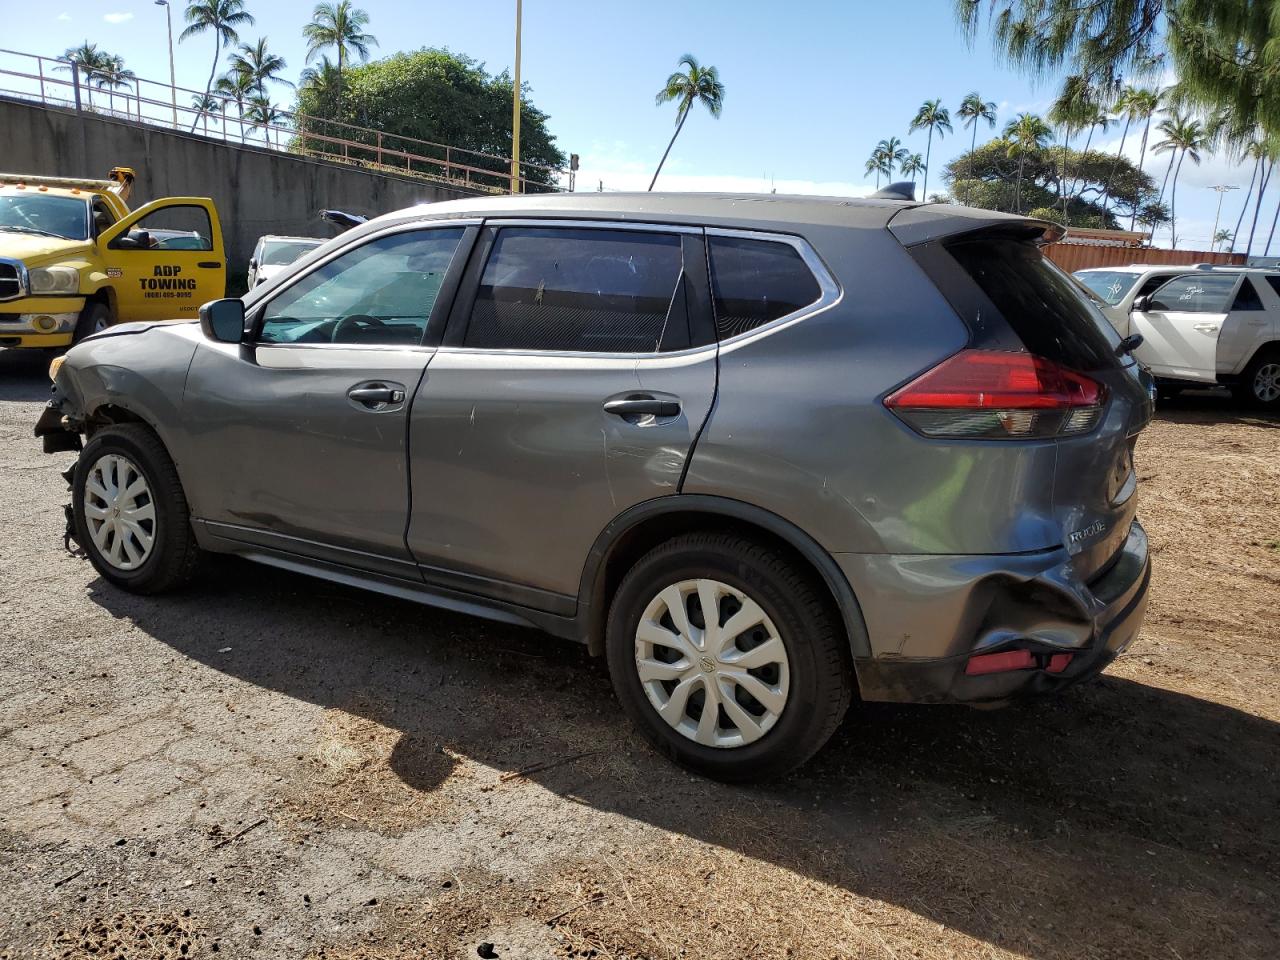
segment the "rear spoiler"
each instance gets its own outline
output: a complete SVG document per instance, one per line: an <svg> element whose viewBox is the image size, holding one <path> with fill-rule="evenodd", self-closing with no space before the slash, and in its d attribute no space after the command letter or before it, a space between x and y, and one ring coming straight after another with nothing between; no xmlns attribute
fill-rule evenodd
<svg viewBox="0 0 1280 960"><path fill-rule="evenodd" d="M119 196L122 201L128 201L136 176L135 171L128 167L115 167L108 173L108 179L103 180L83 178L72 178L0 173L0 185L42 186L76 190L87 192L107 192Z"/></svg>
<svg viewBox="0 0 1280 960"><path fill-rule="evenodd" d="M1032 241L1041 246L1061 240L1067 231L1060 225L1050 221L946 204L929 204L901 210L891 218L888 225L890 230L905 247L933 241L957 239L963 236L980 234L997 235Z"/></svg>

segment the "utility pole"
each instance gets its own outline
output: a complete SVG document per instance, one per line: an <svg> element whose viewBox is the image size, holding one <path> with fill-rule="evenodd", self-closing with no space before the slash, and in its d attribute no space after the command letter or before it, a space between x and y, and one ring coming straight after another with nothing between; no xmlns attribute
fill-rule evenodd
<svg viewBox="0 0 1280 960"><path fill-rule="evenodd" d="M1217 192L1219 197L1216 210L1213 230L1211 236L1211 250L1217 242L1218 227L1223 199L1226 192L1240 188L1235 185L1215 185L1210 188Z"/></svg>
<svg viewBox="0 0 1280 960"><path fill-rule="evenodd" d="M172 26L171 9L168 0L155 0L155 4L165 8L168 31L168 42L171 88L171 96L173 125L176 130L178 125L176 97L176 86Z"/></svg>
<svg viewBox="0 0 1280 960"><path fill-rule="evenodd" d="M520 161L521 79L520 75L521 59L521 38L522 0L516 0L515 51L513 97L513 131L510 190L513 195L521 192Z"/></svg>

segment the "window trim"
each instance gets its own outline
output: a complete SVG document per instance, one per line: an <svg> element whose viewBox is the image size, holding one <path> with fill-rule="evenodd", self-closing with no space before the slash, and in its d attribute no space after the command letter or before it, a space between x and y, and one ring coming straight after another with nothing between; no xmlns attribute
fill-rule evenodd
<svg viewBox="0 0 1280 960"><path fill-rule="evenodd" d="M468 346L463 343L482 278L499 231L505 228L562 229L586 229L667 234L679 238L683 271L689 272L688 251L682 237L693 237L702 240L698 266L704 279L700 282L708 298L706 308L710 310L709 263L704 228L696 225L602 219L547 217L502 217L485 219L481 233L471 252L471 259L463 276L463 286L456 299L439 349L455 354L476 354L517 357L533 357L596 358L640 362L687 357L716 348L713 323L711 340L678 350L641 353L561 350L535 350L523 348L495 348ZM698 321L690 315L690 337L700 333ZM686 282L697 285L699 281L686 275Z"/></svg>
<svg viewBox="0 0 1280 960"><path fill-rule="evenodd" d="M255 348L323 348L351 350L400 350L437 349L445 321L450 311L482 221L476 217L453 219L427 219L398 222L380 230L363 234L331 250L328 255L288 278L282 285L250 307L247 345ZM419 342L402 344L359 344L314 342L310 343L273 343L259 341L267 309L277 297L334 260L370 243L402 233L462 227L462 234Z"/></svg>
<svg viewBox="0 0 1280 960"><path fill-rule="evenodd" d="M822 259L805 238L796 235L755 230L706 227L705 232L707 243L708 273L713 312L715 283L711 260L711 240L716 237L743 239L782 243L790 246L798 253L818 284L820 293L818 299L800 309L719 341L721 347L735 348L837 306L843 299L843 289Z"/></svg>

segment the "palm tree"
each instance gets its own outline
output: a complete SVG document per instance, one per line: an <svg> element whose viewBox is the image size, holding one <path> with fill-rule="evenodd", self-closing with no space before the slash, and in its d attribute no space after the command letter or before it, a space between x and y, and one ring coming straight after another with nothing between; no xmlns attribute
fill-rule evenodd
<svg viewBox="0 0 1280 960"><path fill-rule="evenodd" d="M236 103L242 143L245 138L245 131L244 124L246 103L255 91L255 84L251 74L241 71L232 70L217 79L214 87L215 91L227 105L232 102Z"/></svg>
<svg viewBox="0 0 1280 960"><path fill-rule="evenodd" d="M1139 90L1131 86L1125 86L1114 102L1113 108L1124 120L1121 140L1114 160L1104 183L1104 189L1101 204L1104 216L1107 210L1111 183L1123 155L1123 150L1132 121L1139 115L1138 103L1140 95L1149 92Z"/></svg>
<svg viewBox="0 0 1280 960"><path fill-rule="evenodd" d="M1252 139L1239 150L1239 158L1241 162L1250 159L1254 159L1254 163L1249 186L1243 198L1242 206L1234 232L1235 237L1239 235L1244 217L1247 212L1251 196L1260 171L1259 170L1264 158L1264 152L1261 142L1256 139Z"/></svg>
<svg viewBox="0 0 1280 960"><path fill-rule="evenodd" d="M898 138L892 137L879 141L872 156L878 156L882 165L882 171L887 179L891 180L896 166L900 166L907 160L909 153Z"/></svg>
<svg viewBox="0 0 1280 960"><path fill-rule="evenodd" d="M900 170L904 177L911 178L919 174L928 172L925 159L920 153L915 153L907 156L901 161Z"/></svg>
<svg viewBox="0 0 1280 960"><path fill-rule="evenodd" d="M685 54L678 64L686 69L670 74L663 88L656 96L655 101L658 106L674 101L678 101L678 117L676 129L660 161L648 189L652 190L668 155L685 122L692 106L696 103L702 104L714 118L718 118L721 113L725 89L714 66L702 67L692 54Z"/></svg>
<svg viewBox="0 0 1280 960"><path fill-rule="evenodd" d="M889 159L876 148L864 165L864 176L876 174L876 186L878 190L881 175L891 176L892 170Z"/></svg>
<svg viewBox="0 0 1280 960"><path fill-rule="evenodd" d="M311 89L322 99L326 99L337 94L341 85L341 76L336 66L327 55L322 55L318 66L305 68L299 78L298 89Z"/></svg>
<svg viewBox="0 0 1280 960"><path fill-rule="evenodd" d="M956 113L962 120L962 126L972 128L970 157L970 177L974 171L974 162L973 155L976 149L976 134L979 120L985 120L990 128L994 128L997 122L996 103L988 101L983 101L981 96L976 90L966 95Z"/></svg>
<svg viewBox="0 0 1280 960"><path fill-rule="evenodd" d="M1162 121L1157 128L1166 137L1155 145L1155 153L1169 152L1171 156L1172 184L1169 207L1171 232L1171 248L1176 250L1176 189L1182 163L1188 156L1196 166L1201 163L1201 154L1209 145L1209 138L1200 121L1175 111L1172 116ZM1170 176L1166 173L1166 182Z"/></svg>
<svg viewBox="0 0 1280 960"><path fill-rule="evenodd" d="M183 42L208 30L213 31L215 38L215 50L208 81L206 85L206 95L214 90L214 80L221 51L240 41L236 28L253 25L256 21L245 9L244 0L192 0L186 8L184 16L188 26L180 33L179 42ZM192 132L201 118L197 117L192 127Z"/></svg>
<svg viewBox="0 0 1280 960"><path fill-rule="evenodd" d="M109 97L109 108L114 112L114 92L119 89L130 89L137 78L134 72L125 68L123 58L118 55L104 55L102 63L96 75L95 84L101 89L106 89ZM126 112L127 114L128 101L126 96Z"/></svg>
<svg viewBox="0 0 1280 960"><path fill-rule="evenodd" d="M1220 247L1221 245L1230 243L1234 238L1233 232L1227 229L1221 228L1214 234L1212 242L1215 249Z"/></svg>
<svg viewBox="0 0 1280 960"><path fill-rule="evenodd" d="M1049 117L1052 122L1061 127L1063 132L1062 163L1058 176L1060 195L1062 202L1064 224L1069 225L1069 191L1066 181L1069 144L1072 134L1092 125L1098 116L1097 92L1088 78L1078 75L1070 75L1064 81L1062 89L1050 108Z"/></svg>
<svg viewBox="0 0 1280 960"><path fill-rule="evenodd" d="M1017 181L1015 199L1015 212L1021 212L1022 199L1021 190L1026 157L1037 153L1053 140L1053 133L1048 124L1038 115L1023 112L1007 123L1003 131L1003 138L1006 142L1006 155L1011 159L1016 157L1018 161Z"/></svg>
<svg viewBox="0 0 1280 960"><path fill-rule="evenodd" d="M331 47L336 48L339 98L342 90L342 74L347 65L349 50L355 52L363 62L369 58L369 48L379 44L372 34L363 31L369 22L369 16L365 10L353 8L349 0L338 0L337 3L319 2L313 10L312 21L303 27L303 36L308 41L306 62L311 63L322 51Z"/></svg>
<svg viewBox="0 0 1280 960"><path fill-rule="evenodd" d="M215 118L224 111L227 102L221 98L209 93L191 95L191 105L197 116L197 121L203 120L206 136L208 133L208 122L210 118Z"/></svg>
<svg viewBox="0 0 1280 960"><path fill-rule="evenodd" d="M909 127L909 132L914 132L920 129L928 129L928 136L925 161L924 182L922 196L927 195L928 171L931 155L931 143L935 130L940 139L952 131L949 111L941 105L941 99L926 100L918 110Z"/></svg>
<svg viewBox="0 0 1280 960"><path fill-rule="evenodd" d="M71 65L57 69L72 72L77 72L83 77L88 96L88 106L92 111L92 82L104 67L110 55L100 50L96 45L86 40L81 46L67 49L62 57Z"/></svg>
<svg viewBox="0 0 1280 960"><path fill-rule="evenodd" d="M263 127L264 142L269 145L271 128L284 116L272 103L269 97L264 94L257 94L250 99L248 108L245 112L245 116L254 127Z"/></svg>
<svg viewBox="0 0 1280 960"><path fill-rule="evenodd" d="M271 82L280 82L292 87L289 82L276 75L288 66L284 58L267 50L267 38L260 38L253 46L243 42L228 60L231 71L247 73L252 78L255 92L263 97L267 96L266 83Z"/></svg>
<svg viewBox="0 0 1280 960"><path fill-rule="evenodd" d="M1164 98L1164 91L1145 89L1138 90L1128 98L1128 110L1133 112L1135 119L1141 119L1145 120L1138 165L1138 173L1143 173L1148 140L1152 119L1154 115L1159 109ZM1137 220L1138 210L1136 205L1131 218L1130 230L1133 230Z"/></svg>

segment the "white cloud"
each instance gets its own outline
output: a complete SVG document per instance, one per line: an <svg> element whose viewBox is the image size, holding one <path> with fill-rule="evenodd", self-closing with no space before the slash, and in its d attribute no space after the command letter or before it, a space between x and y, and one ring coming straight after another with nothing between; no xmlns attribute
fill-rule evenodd
<svg viewBox="0 0 1280 960"><path fill-rule="evenodd" d="M134 18L133 12L114 12L103 15L103 20L112 24L119 24L127 22Z"/></svg>
<svg viewBox="0 0 1280 960"><path fill-rule="evenodd" d="M72 18L70 14L65 12L61 13L57 16L57 20L62 21L70 21Z"/></svg>

